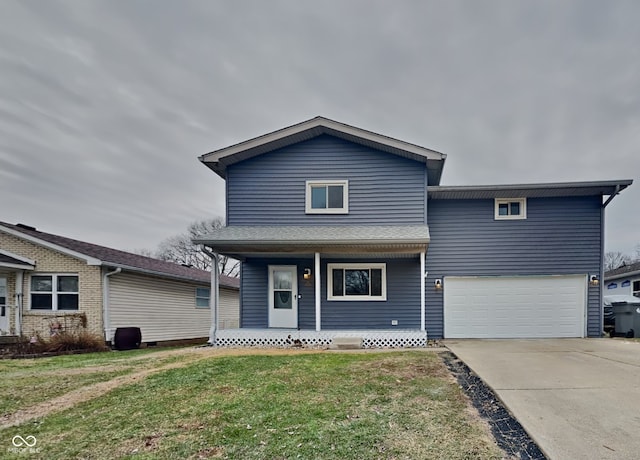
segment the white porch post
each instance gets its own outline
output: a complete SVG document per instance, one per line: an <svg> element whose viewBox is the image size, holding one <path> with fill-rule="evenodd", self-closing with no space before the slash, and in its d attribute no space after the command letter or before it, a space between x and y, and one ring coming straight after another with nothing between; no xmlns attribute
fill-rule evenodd
<svg viewBox="0 0 640 460"><path fill-rule="evenodd" d="M316 252L314 258L314 269L315 277L314 275L315 287L315 315L316 323L315 328L318 333L321 329L321 287L320 264L320 253Z"/></svg>
<svg viewBox="0 0 640 460"><path fill-rule="evenodd" d="M420 252L420 293L421 297L420 301L421 311L421 322L420 331L426 331L425 322L425 293L426 289L425 268L425 251Z"/></svg>
<svg viewBox="0 0 640 460"><path fill-rule="evenodd" d="M16 278L14 291L15 303L15 334L21 337L22 333L22 319L23 297L24 270L16 271Z"/></svg>
<svg viewBox="0 0 640 460"><path fill-rule="evenodd" d="M219 304L219 278L220 274L219 267L219 255L214 252L212 259L211 282L210 297L211 323L209 343L214 346L216 345L216 337L218 326ZM213 306L211 304L213 299Z"/></svg>

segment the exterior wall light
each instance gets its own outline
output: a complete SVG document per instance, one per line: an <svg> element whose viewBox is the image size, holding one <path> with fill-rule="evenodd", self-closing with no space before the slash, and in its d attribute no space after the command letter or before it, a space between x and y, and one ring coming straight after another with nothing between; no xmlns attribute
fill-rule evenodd
<svg viewBox="0 0 640 460"><path fill-rule="evenodd" d="M436 290L438 290L442 289L442 280L440 279L435 279L434 284Z"/></svg>
<svg viewBox="0 0 640 460"><path fill-rule="evenodd" d="M312 276L312 273L310 268L305 268L304 270L303 279L306 280L310 280Z"/></svg>
<svg viewBox="0 0 640 460"><path fill-rule="evenodd" d="M599 284L599 276L597 275L590 275L589 280L590 285L593 286L598 286Z"/></svg>

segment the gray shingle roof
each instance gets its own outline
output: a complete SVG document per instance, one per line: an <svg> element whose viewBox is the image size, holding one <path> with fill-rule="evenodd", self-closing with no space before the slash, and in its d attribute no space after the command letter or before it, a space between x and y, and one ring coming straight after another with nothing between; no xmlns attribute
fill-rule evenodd
<svg viewBox="0 0 640 460"><path fill-rule="evenodd" d="M0 228L5 227L12 230L62 247L81 254L100 260L103 265L117 267L128 268L154 275L208 283L210 282L211 276L210 272L184 266L174 263L135 254L73 239L57 235L47 233L23 226L0 222ZM219 284L226 287L239 288L239 279L221 275Z"/></svg>
<svg viewBox="0 0 640 460"><path fill-rule="evenodd" d="M257 252L290 252L311 251L325 252L331 249L356 250L361 249L387 249L391 250L410 247L416 248L423 247L430 241L429 228L425 225L416 225L412 226L232 226L221 228L210 234L203 236L194 242L209 246L221 252L235 254Z"/></svg>
<svg viewBox="0 0 640 460"><path fill-rule="evenodd" d="M604 276L605 280L613 279L627 275L636 272L640 272L640 261L627 265L605 272Z"/></svg>
<svg viewBox="0 0 640 460"><path fill-rule="evenodd" d="M8 264L27 267L30 267L31 265L21 260L12 257L5 254L0 254L0 265L4 263L4 264Z"/></svg>

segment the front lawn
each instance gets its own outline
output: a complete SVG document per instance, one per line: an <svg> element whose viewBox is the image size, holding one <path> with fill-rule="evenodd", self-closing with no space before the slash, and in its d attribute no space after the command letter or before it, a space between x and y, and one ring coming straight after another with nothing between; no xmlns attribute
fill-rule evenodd
<svg viewBox="0 0 640 460"><path fill-rule="evenodd" d="M0 440L10 440L15 436L35 436L41 458L56 459L160 458L305 459L438 459L499 458L503 456L485 426L469 408L469 404L437 354L425 351L381 353L312 353L296 351L289 354L252 354L206 357L114 389L108 393L64 411L0 431ZM25 453L8 451L8 458L24 458ZM36 360L30 370L35 371L39 364Z"/></svg>
<svg viewBox="0 0 640 460"><path fill-rule="evenodd" d="M66 355L40 359L0 360L0 418L15 411L53 398L90 384L107 381L115 377L180 360L179 356L163 355L156 358L153 350L144 349L124 352L110 352L75 355Z"/></svg>

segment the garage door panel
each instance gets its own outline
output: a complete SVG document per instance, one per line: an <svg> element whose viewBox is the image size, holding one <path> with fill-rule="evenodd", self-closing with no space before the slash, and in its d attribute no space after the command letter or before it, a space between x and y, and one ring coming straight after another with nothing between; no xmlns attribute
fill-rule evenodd
<svg viewBox="0 0 640 460"><path fill-rule="evenodd" d="M585 325L586 287L586 275L571 276L494 277L446 277L444 285L445 338L490 338L583 337Z"/></svg>

